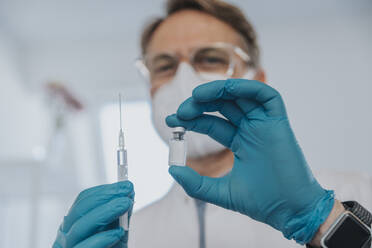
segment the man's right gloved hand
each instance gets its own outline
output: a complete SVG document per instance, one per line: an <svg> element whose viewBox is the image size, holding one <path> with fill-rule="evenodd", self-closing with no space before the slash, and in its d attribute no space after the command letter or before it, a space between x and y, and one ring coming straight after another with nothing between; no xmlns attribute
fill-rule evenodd
<svg viewBox="0 0 372 248"><path fill-rule="evenodd" d="M102 185L87 189L81 192L70 209L67 216L65 216L63 222L59 228L56 240L53 245L53 248L109 248L107 247L123 248L127 248L128 233L119 227L118 217L129 211L130 216L133 204L134 196L133 184L129 181L125 181L112 184Z"/></svg>
<svg viewBox="0 0 372 248"><path fill-rule="evenodd" d="M181 104L176 115L169 116L166 120L170 127L182 126L187 129L208 135L227 147L234 153L234 164L231 172L220 178L213 178L200 175L189 167L171 166L169 171L175 179L185 190L191 196L246 215L258 221L265 223L282 232L287 239L295 239L298 243L303 244L310 242L321 224L326 220L334 205L334 194L321 186L311 172L293 132L290 125L283 100L279 92L267 85L258 81L242 79L229 79L216 81L201 85L194 89L192 96ZM219 111L226 119L204 113Z"/></svg>

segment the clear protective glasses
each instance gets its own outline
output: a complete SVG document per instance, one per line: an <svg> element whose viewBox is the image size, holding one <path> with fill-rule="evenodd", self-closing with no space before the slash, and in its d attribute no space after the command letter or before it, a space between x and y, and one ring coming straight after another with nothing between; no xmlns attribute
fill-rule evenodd
<svg viewBox="0 0 372 248"><path fill-rule="evenodd" d="M217 42L210 45L195 48L190 53L187 59L189 63L197 73L209 73L226 75L227 77L231 77L233 75L235 66L238 62L238 58L248 65L252 64L250 56L242 49L238 46L227 43ZM181 63L182 57L176 53L165 52L163 53L146 54L143 58L137 60L135 64L145 79L153 83L166 82L172 79L176 74L179 64Z"/></svg>

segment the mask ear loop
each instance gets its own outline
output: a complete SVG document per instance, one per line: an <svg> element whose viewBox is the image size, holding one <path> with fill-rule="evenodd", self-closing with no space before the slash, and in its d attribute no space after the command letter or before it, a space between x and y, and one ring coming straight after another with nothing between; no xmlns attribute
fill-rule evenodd
<svg viewBox="0 0 372 248"><path fill-rule="evenodd" d="M230 59L229 67L228 68L226 72L226 74L225 72L227 78L231 78L234 73L236 64L236 61L235 61L233 52L230 51L229 53Z"/></svg>
<svg viewBox="0 0 372 248"><path fill-rule="evenodd" d="M134 62L134 66L137 70L137 71L140 76L140 77L144 82L146 89L149 89L145 92L148 92L148 99L151 99L150 94L149 92L151 88L150 76L150 72L146 66L143 58L137 58Z"/></svg>
<svg viewBox="0 0 372 248"><path fill-rule="evenodd" d="M235 65L236 65L235 61L231 61L231 62L228 69L226 73L226 76L229 78L231 78L235 70Z"/></svg>

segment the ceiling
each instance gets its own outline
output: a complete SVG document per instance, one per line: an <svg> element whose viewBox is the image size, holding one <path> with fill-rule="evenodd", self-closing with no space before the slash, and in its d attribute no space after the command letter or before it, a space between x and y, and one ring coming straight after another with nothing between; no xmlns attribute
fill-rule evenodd
<svg viewBox="0 0 372 248"><path fill-rule="evenodd" d="M133 68L133 62L139 53L138 40L142 27L151 16L157 16L163 12L164 0L144 0L138 1L114 0L0 0L0 29L20 47L18 52L21 59L25 85L35 88L49 80L60 80L77 91L87 92L91 95L98 95L117 90L124 86L130 90L134 98L144 97L144 84ZM329 18L333 16L364 15L370 15L372 8L372 1L368 0L351 1L347 0L314 0L310 1L284 0L279 1L273 0L234 0L233 2L242 8L257 27L262 27L279 23L283 25L305 20L310 22L315 19ZM142 83L134 84L137 80Z"/></svg>
<svg viewBox="0 0 372 248"><path fill-rule="evenodd" d="M138 32L148 18L163 12L164 0L143 0L139 1L117 0L31 0L0 0L0 19L2 24L19 39L25 42L49 42L53 41L91 39L102 40L122 38L133 38ZM315 0L309 1L287 0L235 0L230 1L243 8L250 18L256 23L274 22L278 20L295 20L299 18L313 18L343 13L347 15L357 12L371 13L372 7L372 0L359 0L355 1L345 0Z"/></svg>

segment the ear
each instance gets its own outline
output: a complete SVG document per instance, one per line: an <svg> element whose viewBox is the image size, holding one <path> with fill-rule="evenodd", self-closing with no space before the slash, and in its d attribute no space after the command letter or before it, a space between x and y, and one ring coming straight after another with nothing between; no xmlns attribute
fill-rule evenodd
<svg viewBox="0 0 372 248"><path fill-rule="evenodd" d="M256 80L264 83L267 84L266 80L266 76L265 72L261 69L258 69L258 70L254 78L254 80Z"/></svg>

